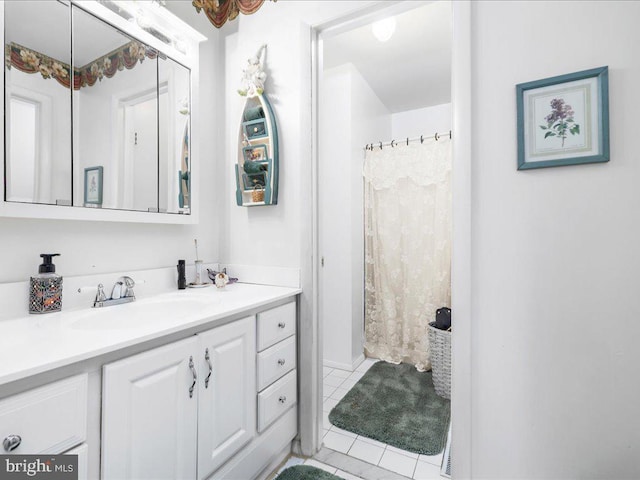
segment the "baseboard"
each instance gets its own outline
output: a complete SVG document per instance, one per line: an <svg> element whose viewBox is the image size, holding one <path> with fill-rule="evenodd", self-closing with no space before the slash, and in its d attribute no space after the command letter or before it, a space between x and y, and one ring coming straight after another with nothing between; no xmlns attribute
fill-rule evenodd
<svg viewBox="0 0 640 480"><path fill-rule="evenodd" d="M355 371L358 367L364 360L365 358L364 354L362 354L354 360L351 364L347 363L336 362L328 360L323 360L323 366L330 368L334 368L349 371Z"/></svg>
<svg viewBox="0 0 640 480"><path fill-rule="evenodd" d="M255 480L270 480L275 477L278 469L284 465L291 454L291 449L288 444L274 459L268 466L264 468L262 472L257 476Z"/></svg>

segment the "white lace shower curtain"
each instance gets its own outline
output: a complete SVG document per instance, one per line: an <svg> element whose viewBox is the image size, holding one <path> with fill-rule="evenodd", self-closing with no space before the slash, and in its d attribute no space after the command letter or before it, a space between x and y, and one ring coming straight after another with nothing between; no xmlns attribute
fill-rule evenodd
<svg viewBox="0 0 640 480"><path fill-rule="evenodd" d="M451 208L451 142L448 138L417 143L367 151L364 164L365 197L365 348L368 355L395 363L413 363L420 372L430 369L428 333L428 323L434 320L436 308L450 306Z"/></svg>

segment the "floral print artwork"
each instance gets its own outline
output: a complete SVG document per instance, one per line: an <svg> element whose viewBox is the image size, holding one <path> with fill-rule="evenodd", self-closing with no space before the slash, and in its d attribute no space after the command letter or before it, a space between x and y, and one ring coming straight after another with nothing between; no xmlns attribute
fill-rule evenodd
<svg viewBox="0 0 640 480"><path fill-rule="evenodd" d="M568 134L575 135L580 134L580 125L574 122L574 117L575 113L570 105L565 103L562 98L553 98L550 103L552 110L545 118L547 125L540 125L541 130L547 130L543 138L558 137L561 139L563 148Z"/></svg>

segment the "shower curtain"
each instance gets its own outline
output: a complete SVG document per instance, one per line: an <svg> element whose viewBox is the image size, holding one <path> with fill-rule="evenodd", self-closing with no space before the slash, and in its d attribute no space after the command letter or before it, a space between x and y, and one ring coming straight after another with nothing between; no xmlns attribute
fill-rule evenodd
<svg viewBox="0 0 640 480"><path fill-rule="evenodd" d="M451 141L447 138L379 149L367 150L364 164L365 214L365 348L368 355L394 363L413 363L420 372L430 368L428 333L428 323L435 320L435 309L450 305L451 213Z"/></svg>

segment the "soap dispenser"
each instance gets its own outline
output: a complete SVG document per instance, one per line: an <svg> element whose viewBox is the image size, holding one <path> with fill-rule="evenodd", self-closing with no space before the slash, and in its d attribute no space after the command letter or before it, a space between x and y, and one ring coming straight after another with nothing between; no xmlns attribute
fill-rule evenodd
<svg viewBox="0 0 640 480"><path fill-rule="evenodd" d="M60 311L62 304L62 287L63 277L55 273L55 266L52 262L52 257L61 255L59 254L40 254L44 261L39 267L39 271L38 275L30 278L29 313L38 314Z"/></svg>

